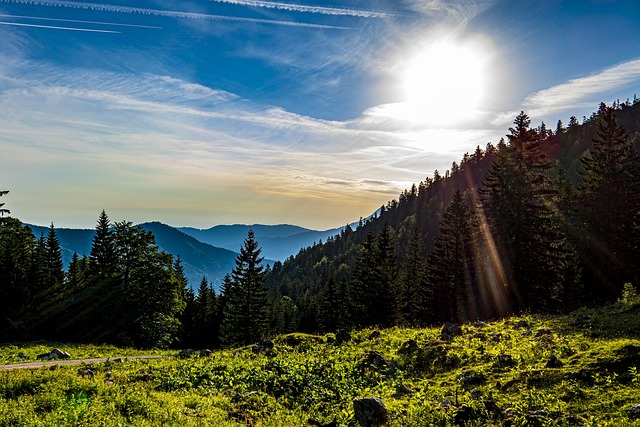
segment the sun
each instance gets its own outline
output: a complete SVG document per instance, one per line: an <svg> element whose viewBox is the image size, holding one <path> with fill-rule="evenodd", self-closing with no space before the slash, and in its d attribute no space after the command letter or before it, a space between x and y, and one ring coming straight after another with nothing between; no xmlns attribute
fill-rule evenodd
<svg viewBox="0 0 640 427"><path fill-rule="evenodd" d="M399 95L400 101L393 109L407 120L424 122L438 125L451 125L470 118L478 114L486 97L491 53L486 43L476 39L462 42L456 40L444 39L423 46L418 49L414 48L407 53L396 70L396 78L399 83Z"/></svg>

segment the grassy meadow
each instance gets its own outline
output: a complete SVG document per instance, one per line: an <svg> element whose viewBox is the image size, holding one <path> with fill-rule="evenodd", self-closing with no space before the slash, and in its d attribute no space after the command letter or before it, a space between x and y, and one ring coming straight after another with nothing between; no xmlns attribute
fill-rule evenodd
<svg viewBox="0 0 640 427"><path fill-rule="evenodd" d="M368 330L353 331L350 342L337 344L333 334L322 336L296 334L274 337L274 350L255 352L250 347L218 351L207 357L177 358L177 352L144 351L103 346L65 346L74 358L125 356L122 363L109 362L77 366L51 366L0 372L0 426L244 426L354 426L353 398L379 396L389 411L388 426L503 426L640 426L640 415L632 408L640 402L640 305L636 299L593 310L581 310L566 316L520 316L492 322L462 325L462 334L443 341L440 328ZM21 363L62 344L34 343L0 346L1 363ZM128 360L126 356L164 353L164 358L151 360Z"/></svg>

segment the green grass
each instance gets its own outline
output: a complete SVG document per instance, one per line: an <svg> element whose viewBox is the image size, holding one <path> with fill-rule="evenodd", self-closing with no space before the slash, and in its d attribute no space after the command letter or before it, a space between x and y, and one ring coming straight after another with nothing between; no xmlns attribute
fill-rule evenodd
<svg viewBox="0 0 640 427"><path fill-rule="evenodd" d="M463 325L463 334L450 342L441 341L440 328L422 329L395 328L383 330L378 338L369 339L372 330L354 331L352 341L343 345L332 344L331 336L292 334L275 338L273 354L253 353L249 347L216 352L209 358L180 359L173 357L147 361L131 360L120 363L102 363L91 366L94 377L80 375L87 366L63 367L0 372L0 426L113 426L126 425L235 426L240 425L275 426L302 426L335 423L353 427L353 398L379 396L388 408L390 426L451 426L468 413L467 426L565 426L640 426L640 419L633 419L629 407L640 402L640 306L621 303L594 310L581 310L568 316L525 316L493 322ZM75 356L88 357L134 355L134 350L80 346L65 348ZM46 352L52 345L43 346L2 346L3 359L13 361L11 355L21 351ZM545 367L552 354L562 362L562 367Z"/></svg>

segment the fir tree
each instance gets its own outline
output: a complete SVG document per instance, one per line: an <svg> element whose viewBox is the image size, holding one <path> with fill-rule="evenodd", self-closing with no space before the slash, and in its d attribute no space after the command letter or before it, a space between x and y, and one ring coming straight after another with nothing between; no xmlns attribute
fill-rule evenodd
<svg viewBox="0 0 640 427"><path fill-rule="evenodd" d="M46 239L45 246L47 253L47 265L49 280L49 285L53 290L58 288L64 283L64 273L61 248L53 223L51 223Z"/></svg>
<svg viewBox="0 0 640 427"><path fill-rule="evenodd" d="M101 276L108 276L115 270L116 256L112 234L110 230L110 221L104 209L98 219L90 253L90 257L92 264L92 271Z"/></svg>
<svg viewBox="0 0 640 427"><path fill-rule="evenodd" d="M225 305L221 328L221 339L224 345L228 346L246 344L257 341L263 337L267 320L266 310L267 306L266 288L264 286L265 278L262 264L261 250L255 238L253 230L250 229L238 256L235 261L235 265L231 275L231 288L227 290Z"/></svg>
<svg viewBox="0 0 640 427"><path fill-rule="evenodd" d="M428 279L428 274L427 265L423 257L424 245L421 235L415 227L404 258L405 261L401 270L401 289L399 317L398 320L400 324L408 325L421 326L428 324L433 318L433 290Z"/></svg>

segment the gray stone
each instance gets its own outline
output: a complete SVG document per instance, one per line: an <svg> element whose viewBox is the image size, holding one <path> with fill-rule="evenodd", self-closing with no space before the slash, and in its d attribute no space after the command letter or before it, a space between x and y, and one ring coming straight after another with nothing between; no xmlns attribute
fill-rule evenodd
<svg viewBox="0 0 640 427"><path fill-rule="evenodd" d="M553 353L548 360L546 364L546 368L560 368L564 365L563 364Z"/></svg>
<svg viewBox="0 0 640 427"><path fill-rule="evenodd" d="M213 352L209 349L204 349L200 351L200 357L206 357L210 356Z"/></svg>
<svg viewBox="0 0 640 427"><path fill-rule="evenodd" d="M355 420L363 427L371 427L385 425L388 421L388 412L384 404L380 398L374 397L370 397L368 398L358 398L353 401L354 415Z"/></svg>
<svg viewBox="0 0 640 427"><path fill-rule="evenodd" d="M629 409L629 414L630 418L636 419L640 419L640 403L639 403L632 405Z"/></svg>
<svg viewBox="0 0 640 427"><path fill-rule="evenodd" d="M457 336L461 336L463 333L462 328L458 325L452 323L446 322L441 331L441 336L443 340L450 342Z"/></svg>
<svg viewBox="0 0 640 427"><path fill-rule="evenodd" d="M72 356L68 353L59 349L55 348L50 351L50 355L51 354L56 356L52 358L68 359Z"/></svg>
<svg viewBox="0 0 640 427"><path fill-rule="evenodd" d="M178 355L179 358L186 358L194 356L196 353L196 351L192 349L188 348L180 351Z"/></svg>

